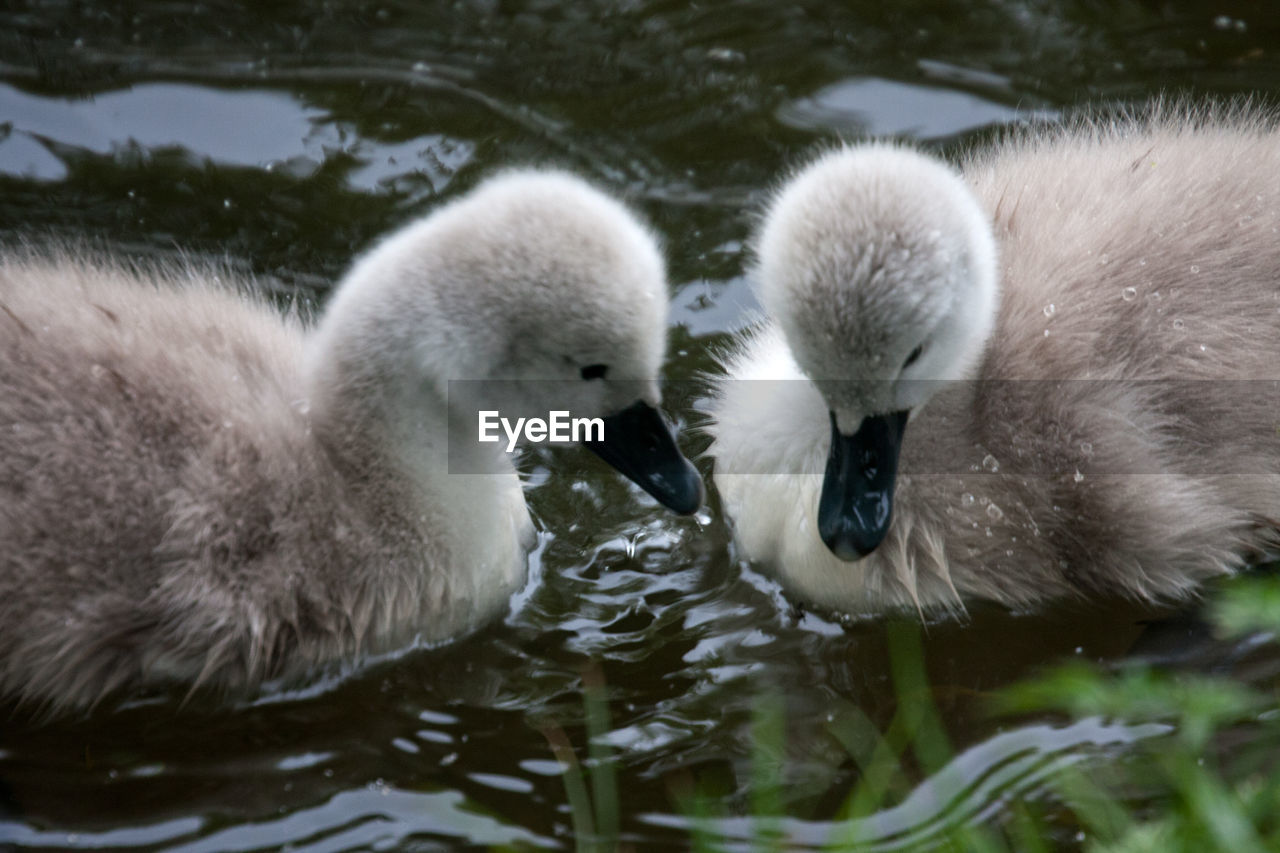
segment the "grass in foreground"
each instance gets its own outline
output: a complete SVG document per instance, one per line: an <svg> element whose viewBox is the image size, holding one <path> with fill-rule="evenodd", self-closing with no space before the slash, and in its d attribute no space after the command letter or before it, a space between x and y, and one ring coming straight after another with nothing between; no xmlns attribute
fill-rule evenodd
<svg viewBox="0 0 1280 853"><path fill-rule="evenodd" d="M1012 728L958 755L953 752L925 676L919 628L911 625L890 625L890 665L899 707L896 716L883 731L852 705L840 711L828 727L858 768L859 777L833 822L804 821L790 815L784 786L787 739L785 707L777 696L763 696L757 703L751 731L752 752L747 816L725 814L724 801L699 790L695 781L675 796L694 850L883 850L1048 851L1067 848L1113 853L1225 850L1241 853L1280 851L1280 710L1273 685L1251 687L1228 675L1167 671L1132 663L1110 671L1078 664L1059 667L1043 677L1001 691L993 703L993 713L1064 721ZM589 753L583 768L563 732L550 730L547 737L562 765L578 851L618 849L620 814L614 759L602 736L609 730L608 707L599 676L583 678ZM1223 590L1208 612L1219 637L1228 642L1264 644L1280 634L1280 578L1242 578Z"/></svg>

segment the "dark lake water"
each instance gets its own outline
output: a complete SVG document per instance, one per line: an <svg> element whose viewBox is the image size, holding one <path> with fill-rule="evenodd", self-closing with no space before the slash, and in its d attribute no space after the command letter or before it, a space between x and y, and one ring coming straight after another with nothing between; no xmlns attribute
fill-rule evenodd
<svg viewBox="0 0 1280 853"><path fill-rule="evenodd" d="M710 352L751 317L744 245L760 200L782 172L824 141L896 133L945 152L977 142L1002 123L1055 115L1078 106L1143 100L1163 90L1210 96L1280 92L1280 9L1256 2L737 2L477 0L446 2L9 2L0 7L0 233L96 241L133 256L209 255L254 273L281 295L319 303L354 254L377 236L512 163L553 163L573 168L636 203L664 237L673 280L669 378L681 379L712 367ZM895 619L842 623L790 607L773 584L736 559L715 499L694 519L668 516L583 451L530 453L530 501L542 530L533 579L503 622L443 649L413 650L235 707L181 706L179 697L103 708L90 719L44 726L6 713L0 722L0 839L24 849L332 850L574 845L564 781L547 739L561 732L585 759L584 680L602 680L612 721L597 742L616 754L623 838L638 847L687 842L675 793L696 784L727 814L743 813L750 798L753 708L770 695L785 703L784 803L800 842L821 840L859 776L831 725L852 708L883 728L898 710L888 657ZM1107 661L1138 653L1212 668L1232 653L1124 605L1093 603L1018 615L977 608L966 622L930 624L922 635L928 684L959 758L951 771L970 781L1020 755L1069 755L1098 746L1117 749L1151 731L1097 720L1072 726L991 717L982 702L990 691L1068 656ZM947 779L934 777L884 824L904 831L934 818ZM1033 782L992 783L966 792L975 813L999 819L1002 798ZM1273 677L1276 661L1261 660L1251 677ZM1075 830L1065 824L1054 842L1072 847Z"/></svg>

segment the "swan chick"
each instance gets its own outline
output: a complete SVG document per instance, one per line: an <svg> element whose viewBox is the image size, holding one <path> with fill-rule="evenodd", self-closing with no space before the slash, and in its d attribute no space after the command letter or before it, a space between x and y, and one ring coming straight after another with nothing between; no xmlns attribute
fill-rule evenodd
<svg viewBox="0 0 1280 853"><path fill-rule="evenodd" d="M503 173L388 237L356 261L313 329L272 309L208 270L140 267L84 254L19 251L0 258L0 694L52 714L87 709L105 697L179 685L236 694L273 679L296 679L322 664L461 635L497 616L525 580L534 531L515 468L503 445L477 442L477 410L496 409L511 417L562 410L605 423L588 445L666 506L691 513L701 501L701 482L658 413L667 310L665 268L655 239L624 206L569 173L528 170Z"/></svg>
<svg viewBox="0 0 1280 853"><path fill-rule="evenodd" d="M770 320L738 341L716 390L710 426L717 487L740 549L804 599L847 612L876 612L887 608L960 609L973 597L1022 608L1057 596L1118 595L1143 600L1178 600L1274 542L1280 483L1272 393L1280 350L1280 243L1274 239L1280 148L1270 119L1247 115L1166 111L1144 119L1089 121L1021 133L969 158L963 172L911 148L881 143L844 146L824 153L786 182L771 201L755 240L754 284Z"/></svg>

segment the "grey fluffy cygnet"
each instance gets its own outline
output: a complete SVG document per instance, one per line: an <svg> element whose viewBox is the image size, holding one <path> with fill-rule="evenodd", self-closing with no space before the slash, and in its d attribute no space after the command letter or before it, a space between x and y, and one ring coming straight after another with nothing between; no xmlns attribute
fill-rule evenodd
<svg viewBox="0 0 1280 853"><path fill-rule="evenodd" d="M0 694L54 713L86 708L105 696L175 683L235 692L273 678L297 676L321 662L458 636L499 614L526 577L526 552L535 535L515 469L502 443L478 443L476 407L504 405L515 415L567 410L577 417L605 419L605 439L590 446L670 508L691 513L701 500L701 484L657 412L667 313L665 268L654 239L624 206L569 174L533 170L505 173L385 239L356 262L313 330L193 269L139 269L102 259L20 252L0 260Z"/></svg>
<svg viewBox="0 0 1280 853"><path fill-rule="evenodd" d="M966 600L985 599L1020 608L1060 596L1125 596L1140 600L1178 600L1274 543L1280 502L1280 296L1280 135L1273 120L1239 110L1196 113L1165 108L1149 119L1097 120L1020 133L970 156L960 171L910 148L874 142L827 151L787 181L773 199L755 242L755 281L769 320L728 354L711 426L718 489L743 553L771 571L801 599L846 612L962 609Z"/></svg>

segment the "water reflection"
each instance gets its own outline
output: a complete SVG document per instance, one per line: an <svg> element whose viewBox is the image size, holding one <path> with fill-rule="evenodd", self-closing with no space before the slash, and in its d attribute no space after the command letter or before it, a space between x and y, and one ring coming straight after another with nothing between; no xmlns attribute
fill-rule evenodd
<svg viewBox="0 0 1280 853"><path fill-rule="evenodd" d="M1127 725L1088 719L1063 727L1031 725L1000 733L960 754L934 774L921 782L898 804L854 820L841 822L813 822L782 819L775 824L788 849L820 849L834 843L858 850L875 851L918 849L942 842L947 832L991 816L1000 803L1033 794L1058 771L1112 749L1169 733L1172 727L1159 724ZM657 826L706 831L713 830L731 843L728 849L755 850L759 827L755 819L729 818L698 821L672 815L644 815L641 819Z"/></svg>
<svg viewBox="0 0 1280 853"><path fill-rule="evenodd" d="M453 175L468 165L475 151L474 142L441 134L426 134L404 142L376 144L361 138L354 127L279 90L225 91L187 84L153 83L77 98L49 98L29 94L0 83L0 113L8 127L8 136L0 141L0 174L37 181L62 181L70 174L62 154L68 149L108 156L120 151L180 149L195 169L210 164L281 170L298 179L314 176L323 161L341 154L357 162L345 177L351 190L372 191L388 185L404 174L425 175L435 192L442 192Z"/></svg>
<svg viewBox="0 0 1280 853"><path fill-rule="evenodd" d="M861 136L905 136L925 140L937 139L980 128L1022 120L1051 118L1055 111L1018 109L990 101L965 91L916 85L875 78L852 78L823 88L809 96L785 104L777 111L778 119L788 125L810 131L825 130Z"/></svg>
<svg viewBox="0 0 1280 853"><path fill-rule="evenodd" d="M166 850L188 853L227 853L275 847L283 839L289 839L292 850L331 851L372 848L389 850L411 839L463 840L478 845L520 845L533 848L556 848L559 843L470 810L463 795L453 791L426 793L400 790L381 782L363 789L338 793L322 804L289 812L283 816L202 833L206 822L195 818L180 818L151 825L96 832L41 831L24 825L0 823L0 839L25 848L121 850L163 845Z"/></svg>

